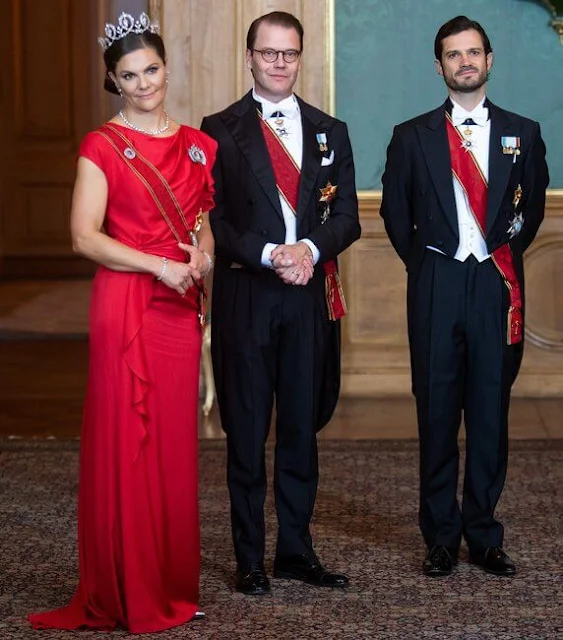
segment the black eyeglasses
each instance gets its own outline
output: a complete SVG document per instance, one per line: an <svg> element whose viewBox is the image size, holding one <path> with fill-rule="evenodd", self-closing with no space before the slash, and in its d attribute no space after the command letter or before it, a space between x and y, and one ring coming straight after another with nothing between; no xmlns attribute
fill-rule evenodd
<svg viewBox="0 0 563 640"><path fill-rule="evenodd" d="M252 49L252 51L260 53L264 61L268 63L272 63L277 61L280 53L282 54L283 60L287 63L293 63L297 61L301 55L301 51L293 50L276 50L267 48L262 50L256 49Z"/></svg>

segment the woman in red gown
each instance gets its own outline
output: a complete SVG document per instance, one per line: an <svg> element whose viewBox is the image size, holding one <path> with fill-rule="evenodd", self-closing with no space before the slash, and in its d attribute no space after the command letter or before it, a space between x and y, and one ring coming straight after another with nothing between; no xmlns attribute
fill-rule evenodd
<svg viewBox="0 0 563 640"><path fill-rule="evenodd" d="M123 110L107 124L86 136L80 149L71 216L71 231L75 250L101 264L94 279L90 315L90 367L82 430L78 518L80 583L68 607L28 617L35 628L90 629L125 628L134 633L153 632L176 626L198 617L198 592L200 563L197 458L198 385L202 331L200 321L201 280L211 269L214 246L206 212L213 206L212 166L216 149L215 142L197 130L172 122L162 107L167 85L164 45L146 15L136 21L122 13L118 28L106 28L105 60L108 71L106 86L124 97Z"/></svg>

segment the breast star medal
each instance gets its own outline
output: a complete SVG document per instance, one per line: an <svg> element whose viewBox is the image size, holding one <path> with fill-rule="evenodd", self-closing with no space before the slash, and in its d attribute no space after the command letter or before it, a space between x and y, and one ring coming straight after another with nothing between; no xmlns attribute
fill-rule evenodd
<svg viewBox="0 0 563 640"><path fill-rule="evenodd" d="M320 202L331 202L334 198L336 194L337 190L337 185L332 185L329 181L326 186L320 190L321 193Z"/></svg>
<svg viewBox="0 0 563 640"><path fill-rule="evenodd" d="M329 181L325 187L320 189L321 196L318 201L323 204L323 212L321 218L321 223L323 224L327 221L330 216L330 204L336 195L338 186L336 185L332 185Z"/></svg>
<svg viewBox="0 0 563 640"><path fill-rule="evenodd" d="M521 231L523 224L523 216L522 212L516 213L511 221L508 231L509 238L511 239L515 236ZM520 183L514 191L513 199L512 203L515 209L517 209L522 197L523 192Z"/></svg>
<svg viewBox="0 0 563 640"><path fill-rule="evenodd" d="M520 184L519 183L517 187L514 191L514 194L512 203L515 208L517 208L520 201L522 197L522 188Z"/></svg>
<svg viewBox="0 0 563 640"><path fill-rule="evenodd" d="M510 221L510 225L508 231L509 238L511 239L515 236L521 231L523 224L523 217L522 212L517 213L519 214L515 214L514 218Z"/></svg>

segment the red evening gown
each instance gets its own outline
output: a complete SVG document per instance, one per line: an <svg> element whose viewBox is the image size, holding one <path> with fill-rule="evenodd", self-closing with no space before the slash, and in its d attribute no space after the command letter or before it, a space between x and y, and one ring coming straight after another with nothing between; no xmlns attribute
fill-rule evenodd
<svg viewBox="0 0 563 640"><path fill-rule="evenodd" d="M198 388L201 341L196 292L192 286L184 298L148 274L113 271L100 266L93 282L90 316L90 362L81 440L78 522L80 585L67 607L28 617L35 628L94 629L125 628L134 633L154 632L185 623L194 617L198 607L200 557L197 456ZM108 235L140 251L185 262L186 257L145 187L102 136L93 131L84 138L79 154L99 166L107 177L109 192L105 229ZM207 212L214 204L211 171L216 149L215 142L197 130L183 126L174 135L160 139L119 127L139 152L156 166L171 186L191 227L200 208ZM192 145L204 152L206 163L194 161L188 152Z"/></svg>

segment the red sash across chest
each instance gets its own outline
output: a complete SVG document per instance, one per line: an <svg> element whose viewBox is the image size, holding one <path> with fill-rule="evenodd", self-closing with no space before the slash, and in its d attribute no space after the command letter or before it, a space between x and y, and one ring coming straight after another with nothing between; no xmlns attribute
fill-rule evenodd
<svg viewBox="0 0 563 640"><path fill-rule="evenodd" d="M201 209L196 218L196 227L191 228L187 221L181 206L167 181L157 168L137 151L131 141L116 127L106 123L99 129L99 133L106 139L126 164L134 175L142 182L167 224L171 232L177 241L187 244L197 244L196 233L201 220ZM194 283L199 292L198 299L198 316L203 327L206 320L206 311L205 307L207 294L203 281Z"/></svg>
<svg viewBox="0 0 563 640"><path fill-rule="evenodd" d="M471 150L465 147L463 137L453 123L450 115L446 112L446 124L453 175L464 191L467 197L470 209L481 232L482 236L486 238L486 215L488 186L487 181L476 159ZM509 244L504 244L492 253L492 259L502 277L510 295L510 303L507 322L507 344L513 344L523 341L523 332L522 299L520 285L515 271L512 253Z"/></svg>
<svg viewBox="0 0 563 640"><path fill-rule="evenodd" d="M259 119L271 162L278 191L288 204L295 215L297 215L300 175L300 170L287 150L276 134L259 113ZM325 290L328 314L331 320L338 320L348 312L338 272L336 260L330 260L323 264L325 275Z"/></svg>

